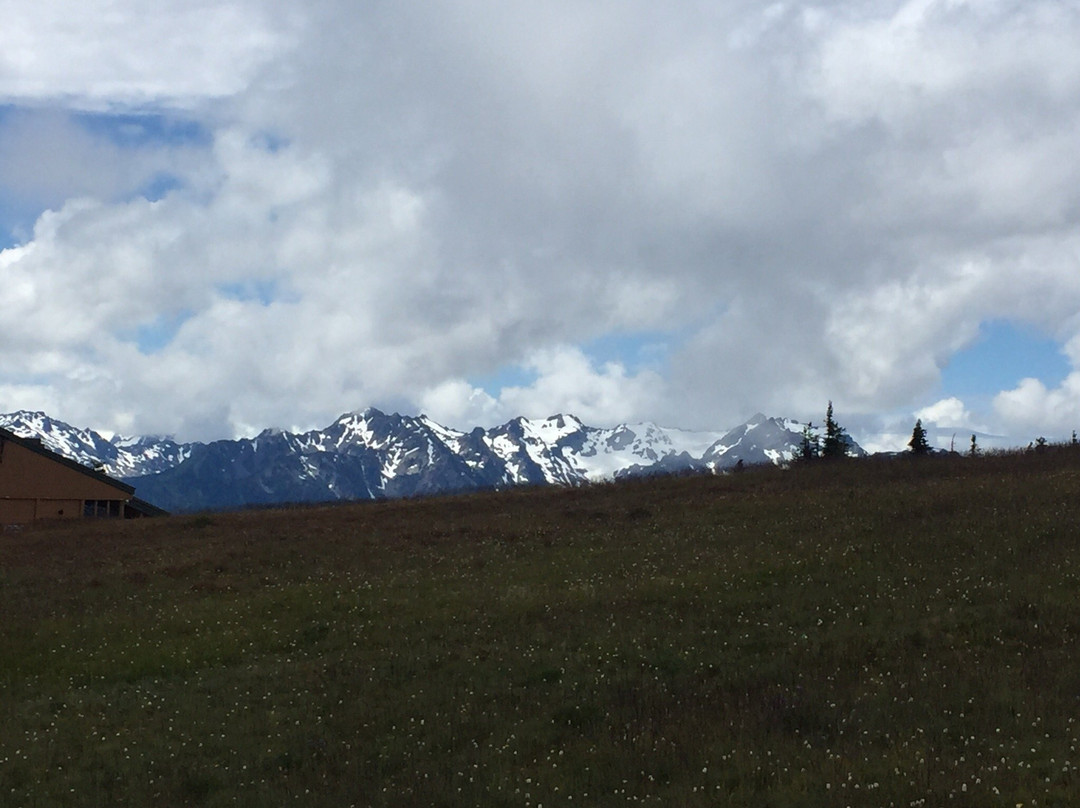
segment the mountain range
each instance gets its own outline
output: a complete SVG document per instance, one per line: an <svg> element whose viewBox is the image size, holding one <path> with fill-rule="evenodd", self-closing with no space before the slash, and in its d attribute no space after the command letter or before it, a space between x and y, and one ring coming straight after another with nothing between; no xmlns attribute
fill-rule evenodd
<svg viewBox="0 0 1080 808"><path fill-rule="evenodd" d="M572 485L644 475L728 470L741 465L788 462L797 450L805 426L799 422L757 414L744 424L724 432L689 432L648 423L602 428L587 426L574 416L561 414L540 420L516 418L500 426L464 432L442 426L426 416L391 415L372 408L343 415L324 429L298 433L267 429L255 437L202 443L179 443L169 437L104 437L93 430L77 428L37 411L0 414L0 426L24 437L39 438L45 447L135 486L139 497L169 511L196 511L283 503L392 498L539 484ZM866 454L853 440L849 442L850 454Z"/></svg>

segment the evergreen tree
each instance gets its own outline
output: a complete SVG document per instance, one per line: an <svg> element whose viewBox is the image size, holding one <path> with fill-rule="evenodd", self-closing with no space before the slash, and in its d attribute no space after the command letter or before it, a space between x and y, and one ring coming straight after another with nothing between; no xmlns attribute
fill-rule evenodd
<svg viewBox="0 0 1080 808"><path fill-rule="evenodd" d="M812 422L805 424L803 429L798 452L795 457L795 461L804 461L816 459L820 454L820 442L818 436L815 434Z"/></svg>
<svg viewBox="0 0 1080 808"><path fill-rule="evenodd" d="M908 446L914 455L924 455L930 453L930 446L927 440L926 432L921 423L921 419L917 419Z"/></svg>
<svg viewBox="0 0 1080 808"><path fill-rule="evenodd" d="M829 401L826 415L824 440L821 449L821 456L825 458L840 458L846 456L848 441L845 430L837 424L833 416L833 404Z"/></svg>
<svg viewBox="0 0 1080 808"><path fill-rule="evenodd" d="M969 453L969 457L974 457L978 455L979 451L976 440L976 435L972 433L971 438Z"/></svg>

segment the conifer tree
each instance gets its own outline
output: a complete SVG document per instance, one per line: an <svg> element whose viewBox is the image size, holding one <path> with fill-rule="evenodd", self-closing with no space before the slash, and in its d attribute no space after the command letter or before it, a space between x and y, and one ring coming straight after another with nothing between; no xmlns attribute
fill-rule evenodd
<svg viewBox="0 0 1080 808"><path fill-rule="evenodd" d="M930 446L927 440L926 432L921 423L921 419L917 419L908 446L914 455L924 455L930 453Z"/></svg>
<svg viewBox="0 0 1080 808"><path fill-rule="evenodd" d="M969 453L969 457L974 457L978 455L979 451L976 440L976 435L972 433L971 438Z"/></svg>
<svg viewBox="0 0 1080 808"><path fill-rule="evenodd" d="M795 458L798 461L804 461L816 459L820 454L820 442L817 435L815 434L812 422L808 422L804 427L801 438L798 452Z"/></svg>
<svg viewBox="0 0 1080 808"><path fill-rule="evenodd" d="M829 401L826 415L825 428L825 434L821 449L821 456L825 458L836 458L845 457L848 443L847 437L844 429L838 425L833 416L833 404Z"/></svg>

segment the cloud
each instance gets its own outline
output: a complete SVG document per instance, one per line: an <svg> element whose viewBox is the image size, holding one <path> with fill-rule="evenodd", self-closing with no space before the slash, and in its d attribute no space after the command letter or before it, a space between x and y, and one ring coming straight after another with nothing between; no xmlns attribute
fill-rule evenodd
<svg viewBox="0 0 1080 808"><path fill-rule="evenodd" d="M11 314L0 322L0 381L14 402L45 386L70 420L97 426L218 437L263 424L314 425L368 403L427 409L455 422L567 411L598 422L649 419L703 429L731 425L758 410L818 420L827 399L854 417L880 411L914 411L936 396L941 369L991 318L1029 323L1065 342L1080 332L1080 165L1071 157L1080 120L1080 12L1052 0L1016 4L873 0L808 8L750 3L527 3L462 0L425 7L321 0L296 8L271 1L156 2L153 14L119 0L73 12L86 25L76 42L49 9L23 4L1 36L0 96L18 109L0 118L0 176L34 212L34 230L0 258ZM197 127L195 143L162 138L134 145L80 125L74 111L95 110L106 119L118 109ZM681 335L663 361L639 371L589 355L584 347L606 336L651 331ZM1064 420L1050 390L999 396L993 418L1025 428L1023 409ZM528 367L533 382L482 391L477 380ZM145 184L164 172L177 182L144 199Z"/></svg>
<svg viewBox="0 0 1080 808"><path fill-rule="evenodd" d="M71 197L94 196L111 201L135 194L158 173L183 171L184 156L178 148L155 153L148 149L124 149L80 125L70 114L52 110L13 110L4 116L0 128L0 179L5 197L23 199L23 204L40 209L60 205Z"/></svg>
<svg viewBox="0 0 1080 808"><path fill-rule="evenodd" d="M90 0L76 4L18 3L6 8L0 41L0 99L37 103L54 98L84 108L108 108L118 104L130 105L191 103L237 93L250 84L262 67L289 47L298 20L283 8L245 0L177 2L166 0L138 3L127 0Z"/></svg>
<svg viewBox="0 0 1080 808"><path fill-rule="evenodd" d="M959 427L972 428L972 415L965 407L963 401L955 397L949 397L917 411L916 416L928 426L932 425L943 428Z"/></svg>
<svg viewBox="0 0 1080 808"><path fill-rule="evenodd" d="M1074 371L1057 387L1049 388L1040 380L1033 378L1022 379L1015 389L1000 392L993 400L993 407L996 415L1011 426L1017 436L1029 435L1029 441L1037 434L1053 439L1061 439L1071 434L1072 430L1080 429L1080 372Z"/></svg>
<svg viewBox="0 0 1080 808"><path fill-rule="evenodd" d="M664 382L656 373L647 369L631 374L621 362L595 363L578 348L569 345L537 351L522 364L535 378L528 384L504 386L494 396L461 380L445 381L421 394L422 409L438 421L463 428L476 425L492 426L519 416L542 418L559 413L575 415L591 425L610 426L631 421L641 413L651 409L654 401L663 395Z"/></svg>
<svg viewBox="0 0 1080 808"><path fill-rule="evenodd" d="M504 421L504 409L497 400L484 390L476 387L461 379L449 379L420 394L420 409L441 424L461 429L469 429L478 425L489 426Z"/></svg>
<svg viewBox="0 0 1080 808"><path fill-rule="evenodd" d="M578 348L560 347L538 351L528 361L526 365L538 375L535 381L527 386L503 388L500 392L500 401L505 410L536 417L557 413L574 414L591 424L611 425L631 420L639 413L651 409L652 401L663 394L663 382L657 374L647 369L631 375L620 362L608 362L598 367Z"/></svg>

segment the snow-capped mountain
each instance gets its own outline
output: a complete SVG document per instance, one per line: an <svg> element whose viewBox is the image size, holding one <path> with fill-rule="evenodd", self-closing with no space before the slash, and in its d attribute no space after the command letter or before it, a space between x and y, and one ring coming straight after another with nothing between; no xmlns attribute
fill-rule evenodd
<svg viewBox="0 0 1080 808"><path fill-rule="evenodd" d="M570 414L539 420L517 418L492 429L475 428L467 433L445 427L424 416L406 416L369 409L343 415L325 429L299 433L269 429L250 439L181 444L166 438L116 438L110 441L90 430L77 429L40 413L19 412L0 416L0 425L26 437L40 437L46 446L79 462L97 467L134 485L140 497L168 510L194 510L277 503L401 497L532 484L572 485L637 475L704 470L722 471L738 464L782 463L791 458L801 439L803 424L759 415L728 433L687 432L646 423L605 428L589 427Z"/></svg>
<svg viewBox="0 0 1080 808"><path fill-rule="evenodd" d="M790 419L770 418L758 412L746 423L732 430L708 449L701 458L704 465L711 469L724 469L734 467L741 461L744 465L783 464L791 461L798 451L805 425ZM852 456L865 456L866 452L852 439L845 434L844 438L847 442L847 453ZM814 427L812 432L820 441L824 441L824 426Z"/></svg>
<svg viewBox="0 0 1080 808"><path fill-rule="evenodd" d="M114 478L134 477L157 473L180 463L189 455L191 444L179 444L169 438L157 437L126 438L119 435L109 440L93 430L77 428L51 418L43 412L18 411L0 415L0 426L21 436L39 438L45 447L84 465L98 468Z"/></svg>

